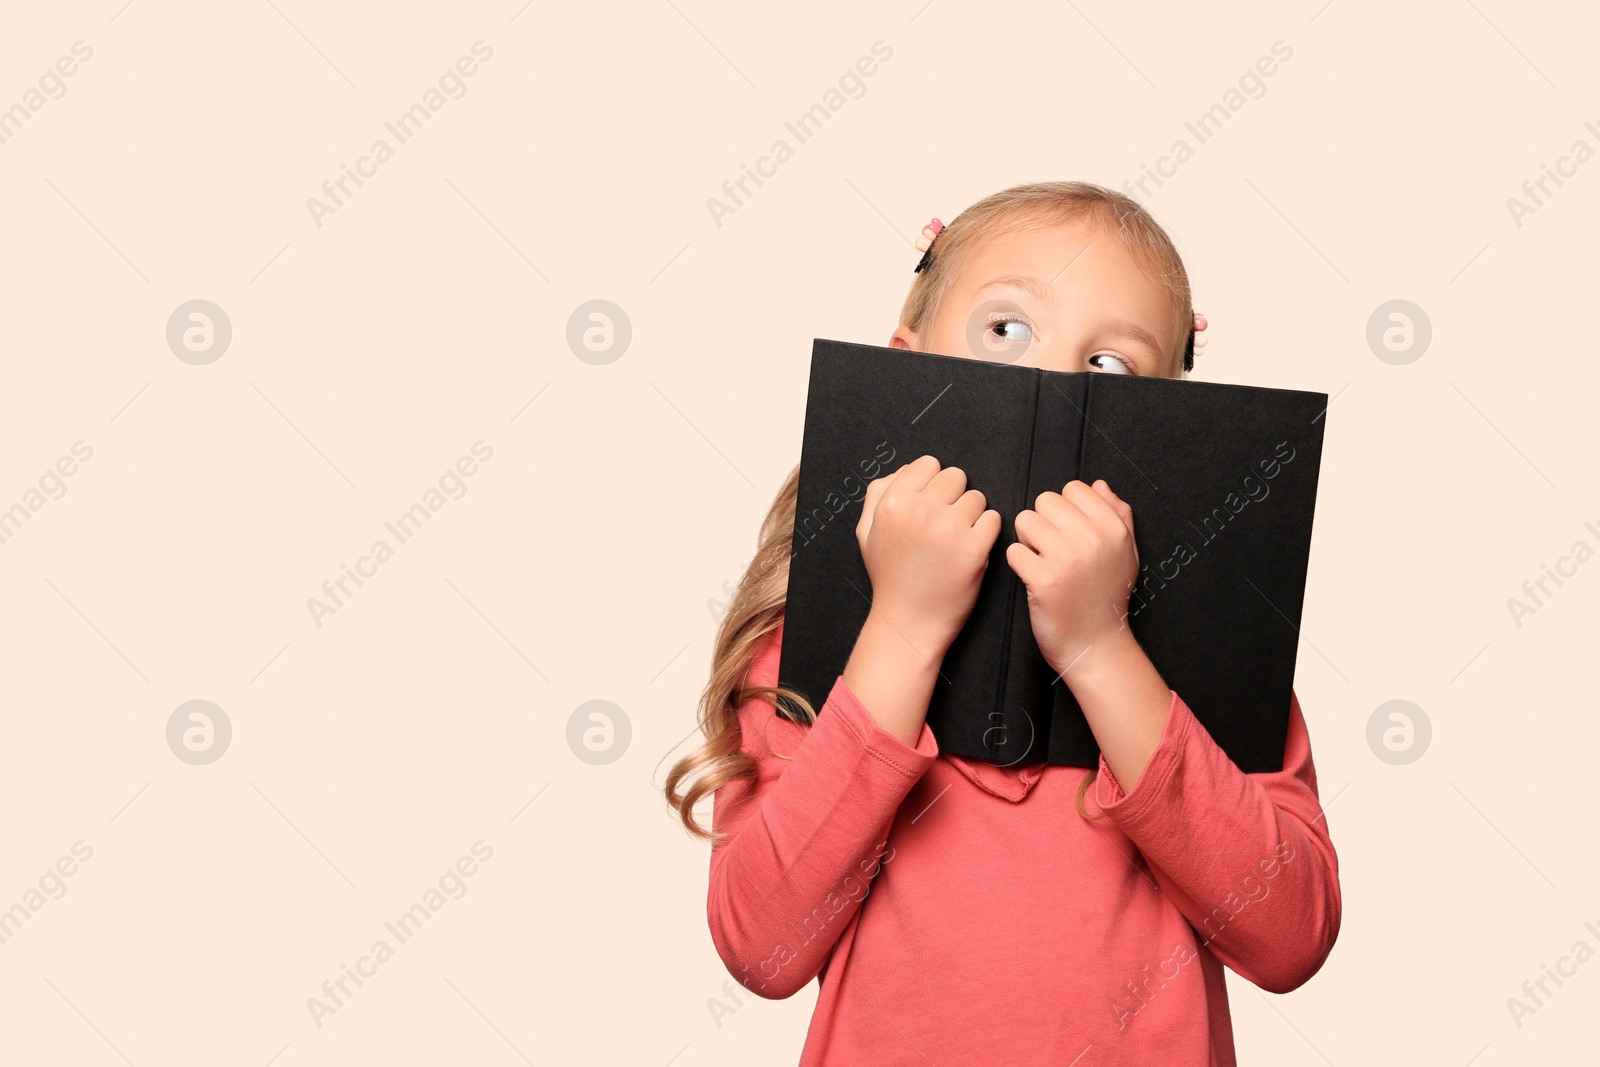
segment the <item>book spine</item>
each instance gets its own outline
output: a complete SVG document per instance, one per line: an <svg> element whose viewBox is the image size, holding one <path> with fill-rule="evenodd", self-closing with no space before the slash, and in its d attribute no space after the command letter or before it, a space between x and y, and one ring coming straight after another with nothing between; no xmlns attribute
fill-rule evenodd
<svg viewBox="0 0 1600 1067"><path fill-rule="evenodd" d="M1094 383L1098 375L1087 372L1083 380L1082 405L1078 412L1080 418L1078 443L1071 467L1071 480L1085 480L1085 470L1091 420L1092 398L1095 391ZM1052 708L1055 704L1055 697L1059 695L1064 698L1063 703L1075 711L1074 720L1082 720L1084 732L1089 733L1086 719L1068 683L1064 679L1059 681L1060 689L1052 692Z"/></svg>
<svg viewBox="0 0 1600 1067"><path fill-rule="evenodd" d="M1073 470L1073 479L1082 481L1085 451L1090 423L1090 410L1092 398L1094 375L1090 374L1085 378L1079 440Z"/></svg>
<svg viewBox="0 0 1600 1067"><path fill-rule="evenodd" d="M995 704L989 719L990 727L984 737L989 759L997 761L1002 759L999 747L1012 739L1011 727L1015 724L1009 722L1010 681L1014 668L1015 653L1013 642L1016 615L1020 609L1018 605L1018 591L1024 588L1022 581L1014 573L1010 576L1005 618L1005 630L1002 636ZM1031 430L1027 461L1023 467L1021 489L1017 496L1023 508L1030 508L1034 455L1039 446L1040 394L1043 384L1043 371L1035 367L1033 371L1033 392L1030 418ZM1030 723L1028 742L1031 749L1037 729ZM1014 521L1010 532L1015 538Z"/></svg>

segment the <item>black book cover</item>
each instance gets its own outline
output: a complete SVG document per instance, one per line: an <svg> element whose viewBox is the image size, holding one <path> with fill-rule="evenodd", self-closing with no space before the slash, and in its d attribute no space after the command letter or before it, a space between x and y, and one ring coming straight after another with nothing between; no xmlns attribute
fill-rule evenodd
<svg viewBox="0 0 1600 1067"><path fill-rule="evenodd" d="M1132 508L1141 571L1129 604L1129 626L1154 665L1231 759L1246 773L1281 770L1297 650L1328 396L1321 393L1094 372L1066 372L820 339L813 346L778 682L803 693L819 712L848 659L871 606L871 586L855 535L868 483L927 453L961 470L1003 520L972 614L942 661L926 719L943 751L1013 766L1042 763L1096 767L1099 748L1070 689L1047 665L1033 638L1024 588L1004 557L1016 535L1012 519L1045 491L1060 492L1069 480L1105 480Z"/></svg>

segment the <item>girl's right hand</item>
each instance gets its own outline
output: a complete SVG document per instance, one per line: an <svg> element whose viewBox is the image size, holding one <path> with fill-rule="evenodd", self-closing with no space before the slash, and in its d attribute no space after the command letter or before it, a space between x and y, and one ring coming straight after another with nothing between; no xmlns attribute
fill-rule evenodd
<svg viewBox="0 0 1600 1067"><path fill-rule="evenodd" d="M926 640L942 654L962 629L974 605L994 545L1002 526L999 512L987 508L983 493L967 489L965 472L955 467L943 467L932 455L924 455L869 484L856 534L872 586L872 609L913 641Z"/></svg>

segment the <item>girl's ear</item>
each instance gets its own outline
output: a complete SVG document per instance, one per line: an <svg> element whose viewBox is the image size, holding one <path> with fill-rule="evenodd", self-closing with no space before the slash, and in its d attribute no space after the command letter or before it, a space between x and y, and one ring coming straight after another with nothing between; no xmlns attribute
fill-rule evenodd
<svg viewBox="0 0 1600 1067"><path fill-rule="evenodd" d="M896 329L890 337L889 348L918 350L918 336L915 330L902 326Z"/></svg>

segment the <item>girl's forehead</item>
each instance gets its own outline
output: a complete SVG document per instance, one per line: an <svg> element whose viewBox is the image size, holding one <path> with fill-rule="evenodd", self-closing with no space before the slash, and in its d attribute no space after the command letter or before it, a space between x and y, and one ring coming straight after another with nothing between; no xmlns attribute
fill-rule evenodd
<svg viewBox="0 0 1600 1067"><path fill-rule="evenodd" d="M1065 280L1077 281L1088 276L1142 274L1116 229L1089 219L1075 222L1007 226L976 245L960 273L960 282L968 289L977 288L1002 275L1030 274L1052 285Z"/></svg>

